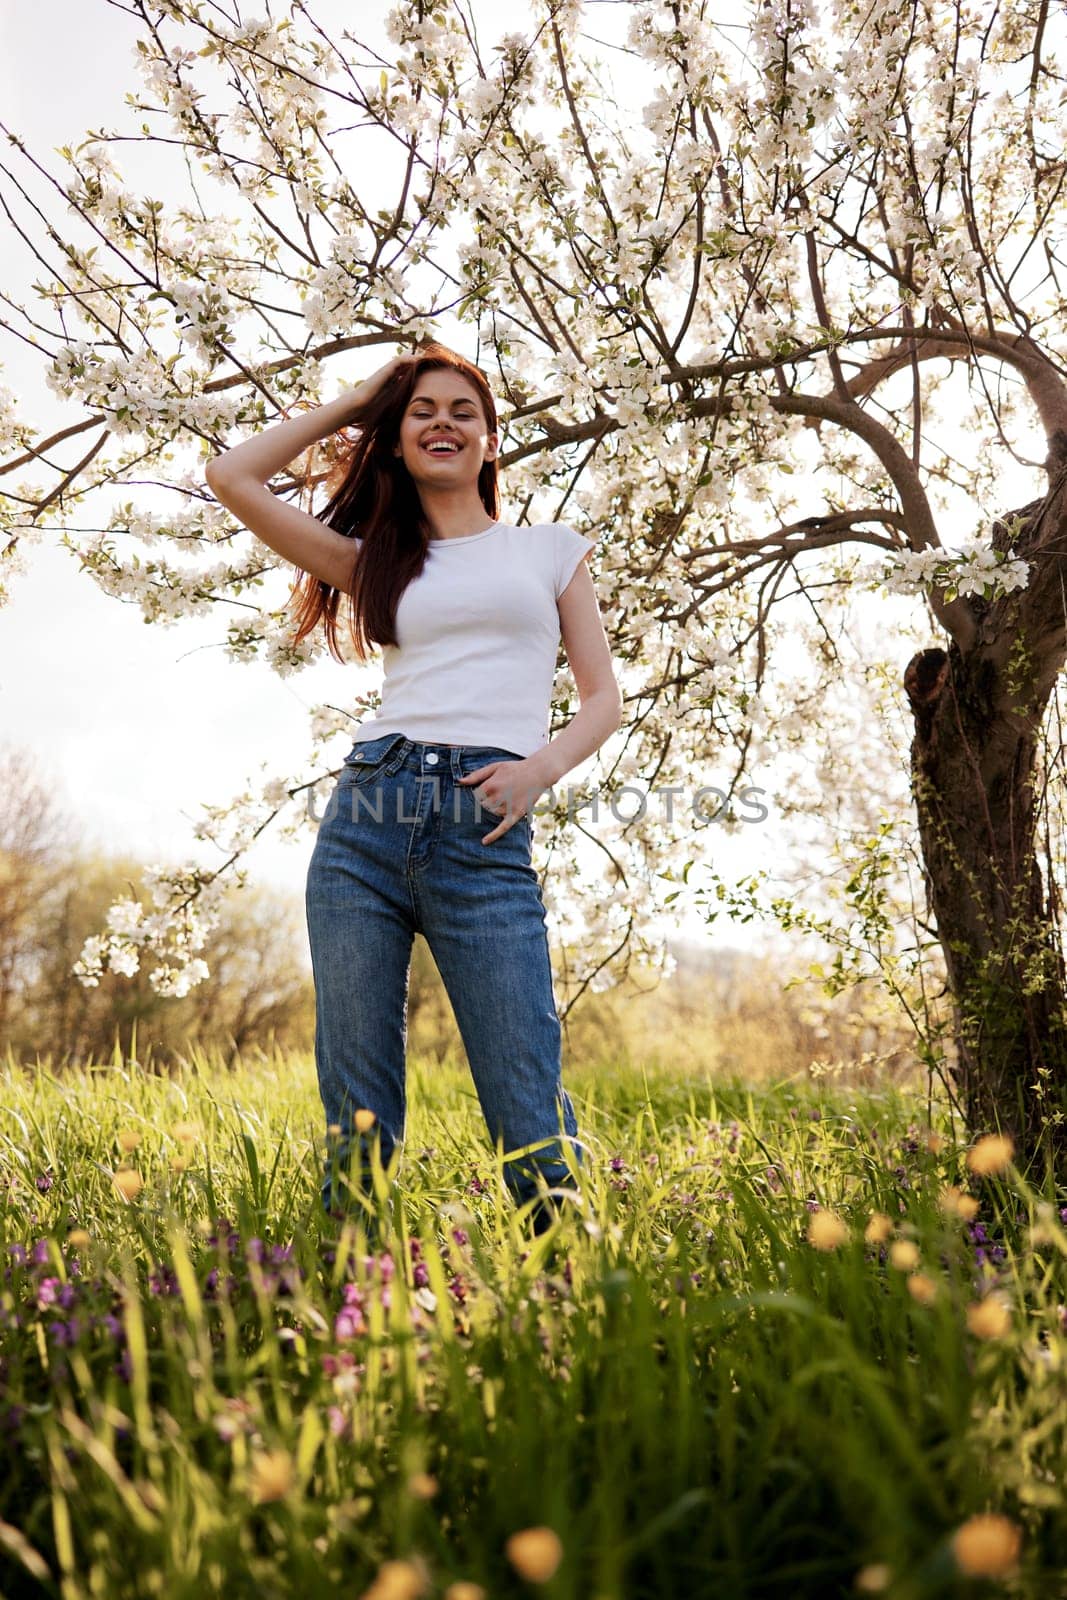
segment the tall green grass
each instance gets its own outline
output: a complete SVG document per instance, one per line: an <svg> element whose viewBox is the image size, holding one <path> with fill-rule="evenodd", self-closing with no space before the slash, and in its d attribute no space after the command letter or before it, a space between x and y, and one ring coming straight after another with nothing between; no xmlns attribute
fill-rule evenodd
<svg viewBox="0 0 1067 1600"><path fill-rule="evenodd" d="M472 1600L538 1594L557 1600L669 1597L1051 1595L1067 1593L1063 1470L1067 1424L1067 1245L1061 1196L1033 1194L1013 1166L979 1179L943 1109L896 1095L681 1081L608 1062L566 1073L587 1149L579 1194L551 1234L535 1239L507 1195L466 1069L412 1061L404 1152L380 1185L380 1237L371 1249L361 1222L331 1223L318 1210L325 1136L311 1061L278 1057L231 1073L196 1055L182 1074L158 1078L124 1062L62 1077L9 1063L0 1108L4 1275L0 1303L0 1593L13 1597L374 1596Z"/></svg>

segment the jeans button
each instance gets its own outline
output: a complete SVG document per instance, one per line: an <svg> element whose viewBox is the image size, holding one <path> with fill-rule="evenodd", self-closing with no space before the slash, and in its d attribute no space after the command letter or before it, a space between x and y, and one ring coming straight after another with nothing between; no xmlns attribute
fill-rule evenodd
<svg viewBox="0 0 1067 1600"><path fill-rule="evenodd" d="M427 764L436 764L438 761L438 755L434 752L429 752L426 757Z"/></svg>

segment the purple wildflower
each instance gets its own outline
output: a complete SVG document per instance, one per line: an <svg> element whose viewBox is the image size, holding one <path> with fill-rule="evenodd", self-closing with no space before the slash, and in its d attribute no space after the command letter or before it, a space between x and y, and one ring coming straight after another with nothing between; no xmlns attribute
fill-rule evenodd
<svg viewBox="0 0 1067 1600"><path fill-rule="evenodd" d="M468 1292L466 1282L461 1274L455 1274L449 1282L449 1289L454 1298L462 1305L466 1303Z"/></svg>
<svg viewBox="0 0 1067 1600"><path fill-rule="evenodd" d="M349 1437L351 1433L351 1422L339 1406L332 1405L327 1408L330 1430L335 1437L343 1439Z"/></svg>
<svg viewBox="0 0 1067 1600"><path fill-rule="evenodd" d="M364 1331L366 1326L362 1311L358 1308L347 1307L339 1311L334 1321L334 1336L338 1339L352 1338Z"/></svg>
<svg viewBox="0 0 1067 1600"><path fill-rule="evenodd" d="M0 1427L10 1433L17 1432L21 1425L26 1412L26 1406L16 1402L10 1405L0 1418Z"/></svg>
<svg viewBox="0 0 1067 1600"><path fill-rule="evenodd" d="M80 1336L81 1328L79 1321L76 1317L66 1322L62 1321L54 1321L48 1324L48 1331L56 1344L62 1346L68 1346L75 1343Z"/></svg>
<svg viewBox="0 0 1067 1600"><path fill-rule="evenodd" d="M151 1292L156 1295L175 1296L181 1292L176 1273L171 1266L163 1264L157 1264L156 1268L150 1275L148 1281Z"/></svg>

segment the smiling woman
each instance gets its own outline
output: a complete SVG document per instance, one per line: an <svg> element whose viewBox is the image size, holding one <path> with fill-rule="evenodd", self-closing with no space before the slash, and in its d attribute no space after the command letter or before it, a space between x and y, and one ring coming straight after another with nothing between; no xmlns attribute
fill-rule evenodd
<svg viewBox="0 0 1067 1600"><path fill-rule="evenodd" d="M307 876L306 907L316 994L316 1061L330 1144L321 1199L332 1215L349 1199L371 1211L373 1144L385 1166L402 1143L405 1114L406 991L413 937L425 935L452 1003L490 1135L503 1143L505 1181L518 1202L531 1202L535 1232L545 1231L557 1214L548 1193L572 1190L582 1160L575 1113L561 1080L561 1042L539 879L532 866L532 805L539 795L600 746L621 720L621 699L587 560L595 543L565 523L516 526L501 520L496 464L500 440L493 396L482 370L436 343L388 363L357 389L310 414L286 421L228 451L207 469L211 490L263 541L302 569L297 641L320 623L335 655L337 605L345 596L356 654L381 646L386 670L379 714L361 723L318 833ZM355 426L328 479L329 501L317 518L279 501L264 481L321 437ZM566 728L549 742L549 710L561 636L582 704ZM497 825L484 835L483 806Z"/></svg>

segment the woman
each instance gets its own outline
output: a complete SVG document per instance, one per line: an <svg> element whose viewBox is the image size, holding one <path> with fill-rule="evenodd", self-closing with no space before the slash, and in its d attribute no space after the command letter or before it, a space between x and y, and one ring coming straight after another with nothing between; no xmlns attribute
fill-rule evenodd
<svg viewBox="0 0 1067 1600"><path fill-rule="evenodd" d="M344 594L355 653L364 660L372 644L382 645L385 669L379 713L361 723L318 832L307 875L306 905L316 996L316 1065L331 1145L321 1199L332 1216L344 1198L370 1196L372 1139L386 1167L404 1132L407 981L413 936L424 934L449 995L491 1137L503 1141L505 1183L519 1204L530 1201L535 1232L545 1232L557 1214L541 1189L567 1185L570 1174L559 1144L560 1119L581 1163L574 1109L561 1081L561 1044L539 881L531 863L531 807L541 794L597 749L621 721L621 700L591 576L584 561L594 544L563 523L518 527L499 520L497 419L492 392L481 370L444 346L433 344L387 363L359 387L320 407L267 429L208 463L209 488L257 537L304 572L296 642L322 621L331 653L336 654L336 607ZM351 424L359 431L330 476L331 498L317 517L278 499L265 484L313 443ZM550 699L561 636L582 703L575 717L550 743L547 738Z"/></svg>

